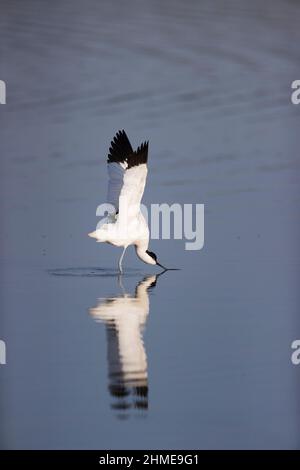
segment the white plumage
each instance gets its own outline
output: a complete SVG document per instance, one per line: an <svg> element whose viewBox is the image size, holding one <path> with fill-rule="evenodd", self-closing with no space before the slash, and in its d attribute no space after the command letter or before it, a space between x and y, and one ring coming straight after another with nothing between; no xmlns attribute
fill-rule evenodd
<svg viewBox="0 0 300 470"><path fill-rule="evenodd" d="M106 242L119 247L124 247L123 252L119 261L119 269L122 273L122 261L126 248L130 245L135 245L137 255L143 262L154 265L157 264L165 269L157 260L156 254L148 250L149 242L149 231L147 223L141 211L141 202L145 187L147 175L148 141L142 144L134 151L124 130L118 131L111 144L107 160L108 166L108 175L109 179L108 184L107 201L113 208L106 218L102 220L99 228L88 235L100 242Z"/></svg>
<svg viewBox="0 0 300 470"><path fill-rule="evenodd" d="M131 296L124 292L122 296L105 299L99 299L97 306L89 309L90 315L97 321L105 323L107 327L108 353L109 388L112 394L119 398L129 399L128 393L132 393L137 396L135 407L141 402L141 398L144 397L143 408L147 407L148 381L147 362L147 358L142 335L149 312L149 289L155 286L158 275L147 277L137 285L134 296Z"/></svg>

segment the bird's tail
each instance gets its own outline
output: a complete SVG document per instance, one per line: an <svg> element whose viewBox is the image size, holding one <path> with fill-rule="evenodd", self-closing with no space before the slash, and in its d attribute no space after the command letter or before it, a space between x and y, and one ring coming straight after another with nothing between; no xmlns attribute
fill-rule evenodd
<svg viewBox="0 0 300 470"><path fill-rule="evenodd" d="M88 236L92 238L94 238L99 242L105 242L106 240L104 234L99 230L95 230L95 231L88 233Z"/></svg>

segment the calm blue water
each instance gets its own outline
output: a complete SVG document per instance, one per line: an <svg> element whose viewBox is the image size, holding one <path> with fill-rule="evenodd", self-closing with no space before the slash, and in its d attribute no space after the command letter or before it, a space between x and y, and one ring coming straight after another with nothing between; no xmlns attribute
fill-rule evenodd
<svg viewBox="0 0 300 470"><path fill-rule="evenodd" d="M298 146L300 108L290 103L290 83L299 77L300 6L294 1L210 1L110 1L102 0L47 2L2 0L0 19L0 78L7 83L7 105L0 107L1 197L1 237L0 338L7 343L7 364L0 367L1 448L91 448L95 449L158 448L299 448L300 368L291 364L291 341L300 338L299 303L299 163ZM97 224L96 207L106 199L106 156L110 140L118 128L125 128L135 146L145 139L150 140L149 174L144 203L205 203L205 245L202 251L186 251L183 240L152 240L151 248L164 264L182 269L155 277L159 269L139 263L132 248L124 259L125 273L121 280L115 275L119 251L112 247L97 244L86 236Z"/></svg>

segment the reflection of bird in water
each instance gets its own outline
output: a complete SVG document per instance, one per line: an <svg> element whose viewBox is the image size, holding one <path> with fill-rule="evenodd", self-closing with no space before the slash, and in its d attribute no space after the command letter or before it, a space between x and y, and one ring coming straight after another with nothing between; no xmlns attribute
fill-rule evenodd
<svg viewBox="0 0 300 470"><path fill-rule="evenodd" d="M108 359L109 388L111 395L118 400L111 406L121 412L120 417L126 417L126 411L131 408L140 409L144 410L148 408L148 384L147 357L143 341L142 335L146 322L149 311L149 300L148 293L149 289L155 286L158 275L145 277L137 286L133 297L123 292L122 296L111 298L101 299L96 307L89 309L89 313L96 321L100 321L106 324L107 337Z"/></svg>

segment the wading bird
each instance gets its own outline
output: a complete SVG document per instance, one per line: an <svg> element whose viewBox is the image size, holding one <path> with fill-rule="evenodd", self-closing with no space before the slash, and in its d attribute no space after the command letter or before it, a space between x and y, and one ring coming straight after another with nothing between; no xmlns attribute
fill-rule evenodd
<svg viewBox="0 0 300 470"><path fill-rule="evenodd" d="M140 203L143 195L147 176L148 142L144 142L134 151L124 130L117 132L111 143L107 160L109 181L108 184L108 193L107 200L111 208L111 210L106 218L101 221L101 226L94 231L88 234L90 237L95 238L97 242L106 242L118 247L123 247L123 251L119 260L119 269L122 274L122 261L126 250L129 245L135 246L137 256L144 262L148 264L161 266L165 271L167 269L158 262L157 257L154 253L148 250L149 242L149 230L148 225L141 211Z"/></svg>

